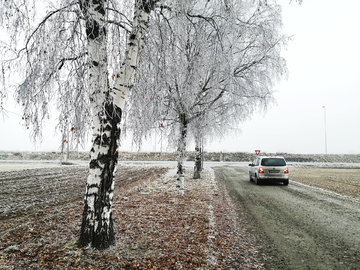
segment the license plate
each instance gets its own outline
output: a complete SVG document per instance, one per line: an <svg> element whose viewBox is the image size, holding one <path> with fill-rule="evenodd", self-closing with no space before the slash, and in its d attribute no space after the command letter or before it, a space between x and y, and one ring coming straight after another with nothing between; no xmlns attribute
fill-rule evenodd
<svg viewBox="0 0 360 270"><path fill-rule="evenodd" d="M279 173L281 171L277 170L269 170L269 173Z"/></svg>

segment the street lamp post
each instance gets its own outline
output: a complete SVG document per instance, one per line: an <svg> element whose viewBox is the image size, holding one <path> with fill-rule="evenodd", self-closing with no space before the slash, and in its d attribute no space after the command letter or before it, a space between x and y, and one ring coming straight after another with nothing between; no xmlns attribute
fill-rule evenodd
<svg viewBox="0 0 360 270"><path fill-rule="evenodd" d="M327 141L326 126L326 110L325 106L323 106L324 112L324 121L325 135L325 154L327 154Z"/></svg>

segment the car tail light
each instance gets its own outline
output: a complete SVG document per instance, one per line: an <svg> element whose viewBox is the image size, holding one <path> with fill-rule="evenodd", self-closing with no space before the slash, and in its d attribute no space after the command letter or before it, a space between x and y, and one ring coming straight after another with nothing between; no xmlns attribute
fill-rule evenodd
<svg viewBox="0 0 360 270"><path fill-rule="evenodd" d="M259 167L259 172L260 174L264 173L264 171L262 167Z"/></svg>
<svg viewBox="0 0 360 270"><path fill-rule="evenodd" d="M286 174L290 173L289 172L287 167L285 167L284 172Z"/></svg>

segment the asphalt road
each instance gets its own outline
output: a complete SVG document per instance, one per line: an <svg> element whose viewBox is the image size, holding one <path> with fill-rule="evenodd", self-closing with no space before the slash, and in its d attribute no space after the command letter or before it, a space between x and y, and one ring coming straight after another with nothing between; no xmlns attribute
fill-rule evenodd
<svg viewBox="0 0 360 270"><path fill-rule="evenodd" d="M257 185L249 181L248 167L242 166L223 166L213 167L217 179L224 183L237 205L239 216L247 223L248 229L257 235L258 245L262 246L263 257L266 269L347 269L360 269L360 201L290 181L289 186L285 186L280 183L276 184Z"/></svg>

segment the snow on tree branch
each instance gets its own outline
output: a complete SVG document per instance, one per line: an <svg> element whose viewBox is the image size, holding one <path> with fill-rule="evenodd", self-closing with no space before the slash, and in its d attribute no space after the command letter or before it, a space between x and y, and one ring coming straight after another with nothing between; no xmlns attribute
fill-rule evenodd
<svg viewBox="0 0 360 270"><path fill-rule="evenodd" d="M281 34L281 10L279 6L269 3L261 8L248 2L228 1L226 7L222 1L189 1L185 2L174 2L169 10L164 10L153 15L150 26L150 30L142 57L144 61L139 67L136 81L128 107L129 117L125 124L127 128L135 130L134 143L141 143L142 139L155 129L167 128L168 137L173 143L176 136L182 139L174 143L184 152L184 143L190 134L201 133L203 137L209 134L223 133L224 127L230 127L249 118L255 109L266 109L268 103L272 102L272 87L275 81L281 78L286 72L285 60L279 55L288 38ZM179 161L184 154L179 153ZM200 126L205 130L199 131Z"/></svg>

